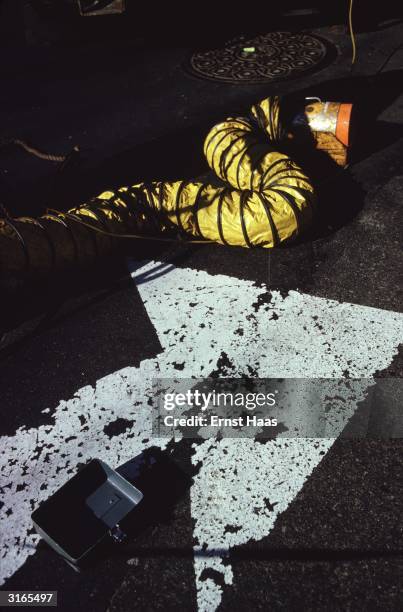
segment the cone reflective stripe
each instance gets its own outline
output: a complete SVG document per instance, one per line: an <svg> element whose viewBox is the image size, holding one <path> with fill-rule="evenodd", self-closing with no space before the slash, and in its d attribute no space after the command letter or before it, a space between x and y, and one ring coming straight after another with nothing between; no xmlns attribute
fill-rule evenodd
<svg viewBox="0 0 403 612"><path fill-rule="evenodd" d="M24 218L0 220L0 265L4 276L14 275L15 279L22 279L24 275L47 274L51 268L62 269L77 264L86 264L116 248L117 240L100 232L118 235L127 234L161 235L173 229L180 230L191 238L205 239L228 245L271 248L300 234L311 222L314 200L314 190L310 181L296 162L275 148L285 133L280 120L281 101L276 97L265 99L251 108L251 118L231 118L213 127L204 142L204 151L208 164L222 183L218 185L208 181L188 181L143 183L103 193L88 203L64 213L50 212L37 219Z"/></svg>

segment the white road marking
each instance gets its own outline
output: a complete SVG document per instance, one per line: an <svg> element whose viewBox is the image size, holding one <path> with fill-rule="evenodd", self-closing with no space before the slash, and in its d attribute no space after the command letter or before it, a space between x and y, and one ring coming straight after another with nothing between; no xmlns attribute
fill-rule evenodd
<svg viewBox="0 0 403 612"><path fill-rule="evenodd" d="M403 315L387 311L328 300L293 291L285 298L273 291L269 305L263 302L256 313L253 306L268 290L249 281L177 268L160 283L147 283L139 286L140 293L169 361L166 378L174 363L184 367L179 374L183 378L210 374L224 351L232 365L225 373L235 377L251 373L259 377L341 378L347 370L350 377L364 378L389 365L403 337ZM265 445L249 440L227 439L217 443L209 440L198 446L192 460L201 466L191 490L191 510L195 525L195 566L199 610L212 612L221 602L222 589L214 580L203 576L203 570L212 569L222 574L226 584L232 584L232 571L225 554L231 547L267 535L279 514L285 510L333 443L333 439L294 439L269 440ZM340 430L355 408L355 403L339 425ZM274 508L268 511L263 499L269 499ZM173 297L176 310L168 308ZM356 402L363 398L358 391Z"/></svg>
<svg viewBox="0 0 403 612"><path fill-rule="evenodd" d="M130 268L163 349L155 359L144 360L138 368L125 368L99 380L95 388L83 387L70 401L61 401L54 413L55 424L31 429L20 428L13 437L2 437L0 465L4 506L0 509L2 564L2 580L13 574L34 551L39 538L30 532L30 512L75 473L77 463L98 456L116 467L150 446L164 447L168 440L151 438L151 421L147 400L152 394L152 379L159 377L205 377L216 368L222 354L226 354L231 365L222 374L236 376L244 373L262 377L341 377L346 369L351 377L367 377L389 365L402 338L403 316L396 313L317 298L293 291L285 298L273 291L270 303L258 306L260 297L268 291L252 282L198 271L165 267L166 275L158 276L162 264L150 262L137 268L132 261ZM222 574L226 583L231 584L233 572L224 557L232 546L267 535L279 513L285 510L331 445L331 440L283 439L270 441L263 445L250 440L207 441L195 447L194 463L200 462L200 470L191 491L191 509L195 524L195 568L199 610L215 610L221 599L222 589L214 580L201 574L206 569L215 569ZM134 421L127 431L110 439L102 430L118 417ZM270 511L264 503L266 497L274 508ZM233 473L236 462L238 474Z"/></svg>

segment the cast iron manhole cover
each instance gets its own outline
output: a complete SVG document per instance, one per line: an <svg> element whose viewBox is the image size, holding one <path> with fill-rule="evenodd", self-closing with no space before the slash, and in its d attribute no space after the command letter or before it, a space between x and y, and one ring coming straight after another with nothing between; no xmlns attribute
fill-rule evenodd
<svg viewBox="0 0 403 612"><path fill-rule="evenodd" d="M223 48L196 53L190 58L190 67L192 72L200 77L221 81L235 83L267 82L279 79L285 79L299 76L302 72L311 71L321 66L328 54L330 44L310 34L283 32L272 32L252 39L231 44Z"/></svg>

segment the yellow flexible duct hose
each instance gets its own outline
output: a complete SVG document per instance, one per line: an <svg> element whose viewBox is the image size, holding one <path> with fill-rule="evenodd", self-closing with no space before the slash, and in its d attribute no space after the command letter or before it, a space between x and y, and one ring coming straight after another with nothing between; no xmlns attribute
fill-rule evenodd
<svg viewBox="0 0 403 612"><path fill-rule="evenodd" d="M159 182L138 186L148 204L171 222L189 235L233 246L270 248L299 234L312 221L313 188L309 180L298 165L286 155L275 151L272 142L268 141L267 136L271 136L273 142L280 139L282 130L279 119L279 98L267 98L251 109L266 134L266 137L246 118L228 119L212 128L204 143L204 153L210 167L226 185L218 187L204 182Z"/></svg>
<svg viewBox="0 0 403 612"><path fill-rule="evenodd" d="M314 198L314 190L310 181L297 164L288 156L275 150L284 133L280 119L280 98L274 97L265 99L251 108L252 118L231 118L213 127L204 142L204 151L208 164L220 180L219 186L205 181L188 181L143 183L103 193L86 204L72 209L65 213L49 212L38 219L25 218L0 220L0 265L4 276L13 275L19 277L34 273L46 274L53 267L62 268L77 263L87 263L108 252L117 244L113 238L129 234L162 236L168 231L176 228L193 238L212 241L233 246L271 248L300 234L311 221Z"/></svg>

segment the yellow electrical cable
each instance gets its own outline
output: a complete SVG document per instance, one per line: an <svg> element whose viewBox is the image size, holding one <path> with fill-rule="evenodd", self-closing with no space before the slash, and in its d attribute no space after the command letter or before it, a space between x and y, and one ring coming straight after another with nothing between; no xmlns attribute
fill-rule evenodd
<svg viewBox="0 0 403 612"><path fill-rule="evenodd" d="M349 29L352 46L352 59L351 63L352 65L355 63L356 59L356 46L352 20L353 0L350 0L349 9L349 17L348 15Z"/></svg>

